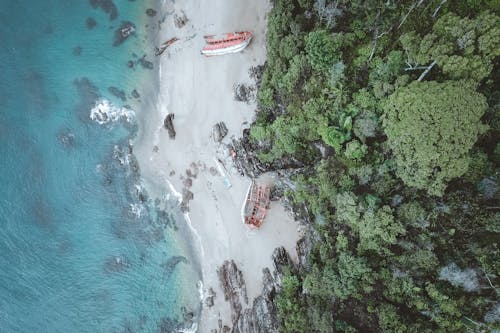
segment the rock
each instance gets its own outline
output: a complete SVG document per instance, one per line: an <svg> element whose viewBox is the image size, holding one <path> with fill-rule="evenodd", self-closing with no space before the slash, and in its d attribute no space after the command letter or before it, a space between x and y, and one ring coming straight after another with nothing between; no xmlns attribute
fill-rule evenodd
<svg viewBox="0 0 500 333"><path fill-rule="evenodd" d="M255 87L240 83L233 86L234 98L237 101L249 103L255 99Z"/></svg>
<svg viewBox="0 0 500 333"><path fill-rule="evenodd" d="M186 188L184 187L182 190L182 196L181 209L184 213L185 212L189 211L189 201L190 201L194 198L194 194Z"/></svg>
<svg viewBox="0 0 500 333"><path fill-rule="evenodd" d="M118 16L118 11L116 6L112 0L90 0L90 2L91 6L95 9L99 7L106 13L110 15L109 16L110 20L115 20Z"/></svg>
<svg viewBox="0 0 500 333"><path fill-rule="evenodd" d="M119 98L124 102L127 100L126 95L126 93L118 88L113 86L109 87L108 86L108 91L114 96Z"/></svg>
<svg viewBox="0 0 500 333"><path fill-rule="evenodd" d="M263 286L261 295L255 298L250 308L244 307L248 302L246 294L246 289L242 274L236 265L232 260L224 262L222 266L217 270L224 294L224 299L229 302L231 307L232 333L278 333L279 324L277 310L275 303L275 299L279 288L281 288L281 281L285 267L295 271L294 265L287 252L282 246L275 249L272 255L273 267L273 274L268 267L263 269Z"/></svg>
<svg viewBox="0 0 500 333"><path fill-rule="evenodd" d="M86 19L86 25L89 30L93 29L97 24L96 20L90 17Z"/></svg>
<svg viewBox="0 0 500 333"><path fill-rule="evenodd" d="M170 258L165 262L161 264L162 269L163 268L165 276L168 277L172 274L176 267L179 263L183 263L187 264L189 262L188 261L185 257L181 256L174 256Z"/></svg>
<svg viewBox="0 0 500 333"><path fill-rule="evenodd" d="M192 187L193 183L192 178L189 177L183 180L183 186L187 188L188 188Z"/></svg>
<svg viewBox="0 0 500 333"><path fill-rule="evenodd" d="M73 53L74 56L80 56L82 52L82 47L78 46L74 48L72 53Z"/></svg>
<svg viewBox="0 0 500 333"><path fill-rule="evenodd" d="M214 304L214 299L216 296L216 295L215 291L211 288L210 287L207 293L207 296L205 298L205 305L208 307L212 307Z"/></svg>
<svg viewBox="0 0 500 333"><path fill-rule="evenodd" d="M284 268L290 269L293 273L295 270L295 266L291 260L289 255L284 247L278 247L273 251L272 258L274 270L273 274L275 279L281 287L281 278L284 272Z"/></svg>
<svg viewBox="0 0 500 333"><path fill-rule="evenodd" d="M313 243L310 237L306 236L304 236L298 240L296 246L296 250L298 255L299 265L299 271L305 270L307 271L310 269L309 264L307 258L313 247Z"/></svg>
<svg viewBox="0 0 500 333"><path fill-rule="evenodd" d="M263 269L263 284L262 295L267 298L272 299L274 299L276 293L275 282L275 281L269 269L267 267Z"/></svg>
<svg viewBox="0 0 500 333"><path fill-rule="evenodd" d="M134 67L134 62L131 60L130 59L127 63L127 67L132 68Z"/></svg>
<svg viewBox="0 0 500 333"><path fill-rule="evenodd" d="M223 264L217 271L224 295L224 299L230 303L231 313L231 318L233 327L237 327L237 323L241 315L242 307L242 303L248 304L248 302L245 283L241 272L233 260L226 260Z"/></svg>
<svg viewBox="0 0 500 333"><path fill-rule="evenodd" d="M118 256L113 256L108 258L107 258L104 264L104 270L106 273L110 273L121 272L127 269L130 265L126 257Z"/></svg>
<svg viewBox="0 0 500 333"><path fill-rule="evenodd" d="M114 37L113 46L117 47L118 46L122 44L127 38L135 32L135 26L132 22L126 21L125 21L121 23L120 27L115 30Z"/></svg>
<svg viewBox="0 0 500 333"><path fill-rule="evenodd" d="M249 70L249 74L250 78L254 80L257 90L260 89L262 81L263 74L265 69L266 65L255 65L257 66L252 66Z"/></svg>
<svg viewBox="0 0 500 333"><path fill-rule="evenodd" d="M227 135L228 131L228 130L224 122L220 122L213 126L213 137L215 142L219 142Z"/></svg>
<svg viewBox="0 0 500 333"><path fill-rule="evenodd" d="M175 139L176 133L175 129L173 125L173 120L175 116L174 114L170 113L165 117L164 121L164 125L165 129L167 129L169 136L170 139Z"/></svg>
<svg viewBox="0 0 500 333"><path fill-rule="evenodd" d="M75 145L75 135L68 129L61 129L57 135L58 140L61 145L66 149L73 148Z"/></svg>
<svg viewBox="0 0 500 333"><path fill-rule="evenodd" d="M154 64L152 62L145 59L146 56L144 55L143 57L138 60L139 64L145 69L152 69L154 68Z"/></svg>
<svg viewBox="0 0 500 333"><path fill-rule="evenodd" d="M268 165L263 164L258 158L249 138L249 132L247 136L244 130L244 134L241 139L232 141L231 148L235 153L234 161L234 165L241 175L245 175L251 178L255 178L264 172L268 170Z"/></svg>
<svg viewBox="0 0 500 333"><path fill-rule="evenodd" d="M137 99L140 98L140 95L136 89L134 89L131 93L132 97Z"/></svg>
<svg viewBox="0 0 500 333"><path fill-rule="evenodd" d="M150 17L154 17L157 13L157 11L151 8L148 8L146 11L146 15Z"/></svg>
<svg viewBox="0 0 500 333"><path fill-rule="evenodd" d="M277 333L278 331L279 323L277 315L277 310L274 304L273 300L266 298L263 296L258 296L253 303L252 312L254 321L253 325L254 327L254 331L260 333Z"/></svg>
<svg viewBox="0 0 500 333"><path fill-rule="evenodd" d="M242 314L238 322L238 324L237 329L242 333L253 333L255 332L254 327L254 322L253 313L252 309L245 309Z"/></svg>

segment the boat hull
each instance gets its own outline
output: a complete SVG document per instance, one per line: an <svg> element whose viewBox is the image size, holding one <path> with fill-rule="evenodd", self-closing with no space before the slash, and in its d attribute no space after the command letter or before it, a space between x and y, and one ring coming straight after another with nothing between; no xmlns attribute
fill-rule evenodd
<svg viewBox="0 0 500 333"><path fill-rule="evenodd" d="M232 44L233 45L229 45L222 47L213 47L216 45L216 41L209 42L207 46L202 49L201 54L202 54L208 57L228 54L240 52L248 46L252 39L252 35L250 34L244 38L241 38L241 42Z"/></svg>

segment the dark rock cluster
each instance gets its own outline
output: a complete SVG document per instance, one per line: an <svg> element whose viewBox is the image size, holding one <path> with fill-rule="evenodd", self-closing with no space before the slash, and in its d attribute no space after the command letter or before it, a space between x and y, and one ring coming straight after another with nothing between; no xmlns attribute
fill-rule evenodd
<svg viewBox="0 0 500 333"><path fill-rule="evenodd" d="M86 25L89 30L93 29L97 24L96 20L90 17L86 19Z"/></svg>
<svg viewBox="0 0 500 333"><path fill-rule="evenodd" d="M118 10L116 6L112 0L89 0L92 7L95 9L99 8L109 15L110 20L115 20L118 16Z"/></svg>
<svg viewBox="0 0 500 333"><path fill-rule="evenodd" d="M154 17L157 13L157 11L151 8L148 8L146 11L147 16L152 17Z"/></svg>
<svg viewBox="0 0 500 333"><path fill-rule="evenodd" d="M222 327L222 322L219 326L219 331L211 330L215 333L221 332L246 333L278 333L279 324L275 299L277 294L281 289L281 283L283 274L285 269L289 269L293 271L296 269L287 252L282 246L274 250L272 257L273 263L273 272L268 268L263 269L263 286L261 295L254 300L250 307L248 307L248 300L246 292L245 282L242 275L235 262L231 260L225 261L218 271L220 281L224 294L225 300L229 302L231 310L232 328L226 326Z"/></svg>
<svg viewBox="0 0 500 333"><path fill-rule="evenodd" d="M108 87L108 91L113 95L118 98L119 98L124 102L127 100L126 95L126 93L122 90L116 87L112 86L110 87Z"/></svg>
<svg viewBox="0 0 500 333"><path fill-rule="evenodd" d="M234 98L237 101L249 103L255 100L256 94L256 90L255 86L251 85L247 85L242 83L238 83L233 86Z"/></svg>
<svg viewBox="0 0 500 333"><path fill-rule="evenodd" d="M213 126L213 138L215 142L221 142L223 138L227 135L228 131L228 130L224 122L220 122Z"/></svg>
<svg viewBox="0 0 500 333"><path fill-rule="evenodd" d="M182 10L181 12L178 16L177 12L174 16L174 23L177 28L181 28L189 21L186 15Z"/></svg>
<svg viewBox="0 0 500 333"><path fill-rule="evenodd" d="M168 132L169 138L171 139L175 139L176 133L173 123L173 120L175 116L173 113L168 113L164 120L164 127Z"/></svg>

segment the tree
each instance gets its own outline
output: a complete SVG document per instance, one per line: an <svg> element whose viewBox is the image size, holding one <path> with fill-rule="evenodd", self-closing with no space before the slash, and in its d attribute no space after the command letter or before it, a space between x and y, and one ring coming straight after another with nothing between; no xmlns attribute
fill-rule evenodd
<svg viewBox="0 0 500 333"><path fill-rule="evenodd" d="M301 285L299 280L293 275L287 274L283 276L282 283L282 293L278 296L277 303L279 318L282 325L280 332L301 332L307 329L307 319L305 309L300 301L300 297L299 293Z"/></svg>
<svg viewBox="0 0 500 333"><path fill-rule="evenodd" d="M469 152L477 139L487 128L480 120L487 108L486 98L482 94L475 92L472 84L462 81L456 82L448 81L443 83L431 82L414 82L397 90L389 97L384 106L385 115L383 122L388 139L388 143L393 152L397 167L396 173L407 185L422 189L426 189L429 194L442 196L448 181L462 175L467 171L469 163Z"/></svg>
<svg viewBox="0 0 500 333"><path fill-rule="evenodd" d="M344 301L350 297L361 299L363 294L371 292L373 289L372 285L375 281L375 275L369 266L365 258L352 256L349 252L342 252L338 257L336 263L332 260L328 262L326 266L320 269L318 266L313 267L312 272L304 279L304 286L308 293L312 295L318 296L326 300L330 300L334 297Z"/></svg>
<svg viewBox="0 0 500 333"><path fill-rule="evenodd" d="M332 34L325 30L316 30L311 32L310 32L306 38L306 45L305 47L309 61L315 70L326 71L330 69L337 61L341 59L341 53L340 49L342 41L342 34Z"/></svg>
<svg viewBox="0 0 500 333"><path fill-rule="evenodd" d="M453 13L448 13L439 18L434 25L432 32L422 37L422 38L412 31L401 36L400 40L407 57L407 70L428 69L437 64L446 75L453 79L468 79L480 81L489 75L493 67L493 60L500 55L500 19L495 14L485 11L473 19L459 16Z"/></svg>

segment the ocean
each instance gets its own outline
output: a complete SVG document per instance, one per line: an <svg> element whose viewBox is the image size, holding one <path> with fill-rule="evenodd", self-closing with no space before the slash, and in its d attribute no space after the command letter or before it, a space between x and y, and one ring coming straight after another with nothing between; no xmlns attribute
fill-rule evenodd
<svg viewBox="0 0 500 333"><path fill-rule="evenodd" d="M195 322L199 311L199 298L196 283L201 278L183 224L183 216L175 199L168 193L161 199L151 199L144 187L131 142L137 132L137 118L146 116L156 104L157 72L153 47L155 31L162 18L157 10L160 1L106 0L1 0L0 5L0 157L0 332L174 332ZM119 26L132 22L136 27L125 41L121 41Z"/></svg>

